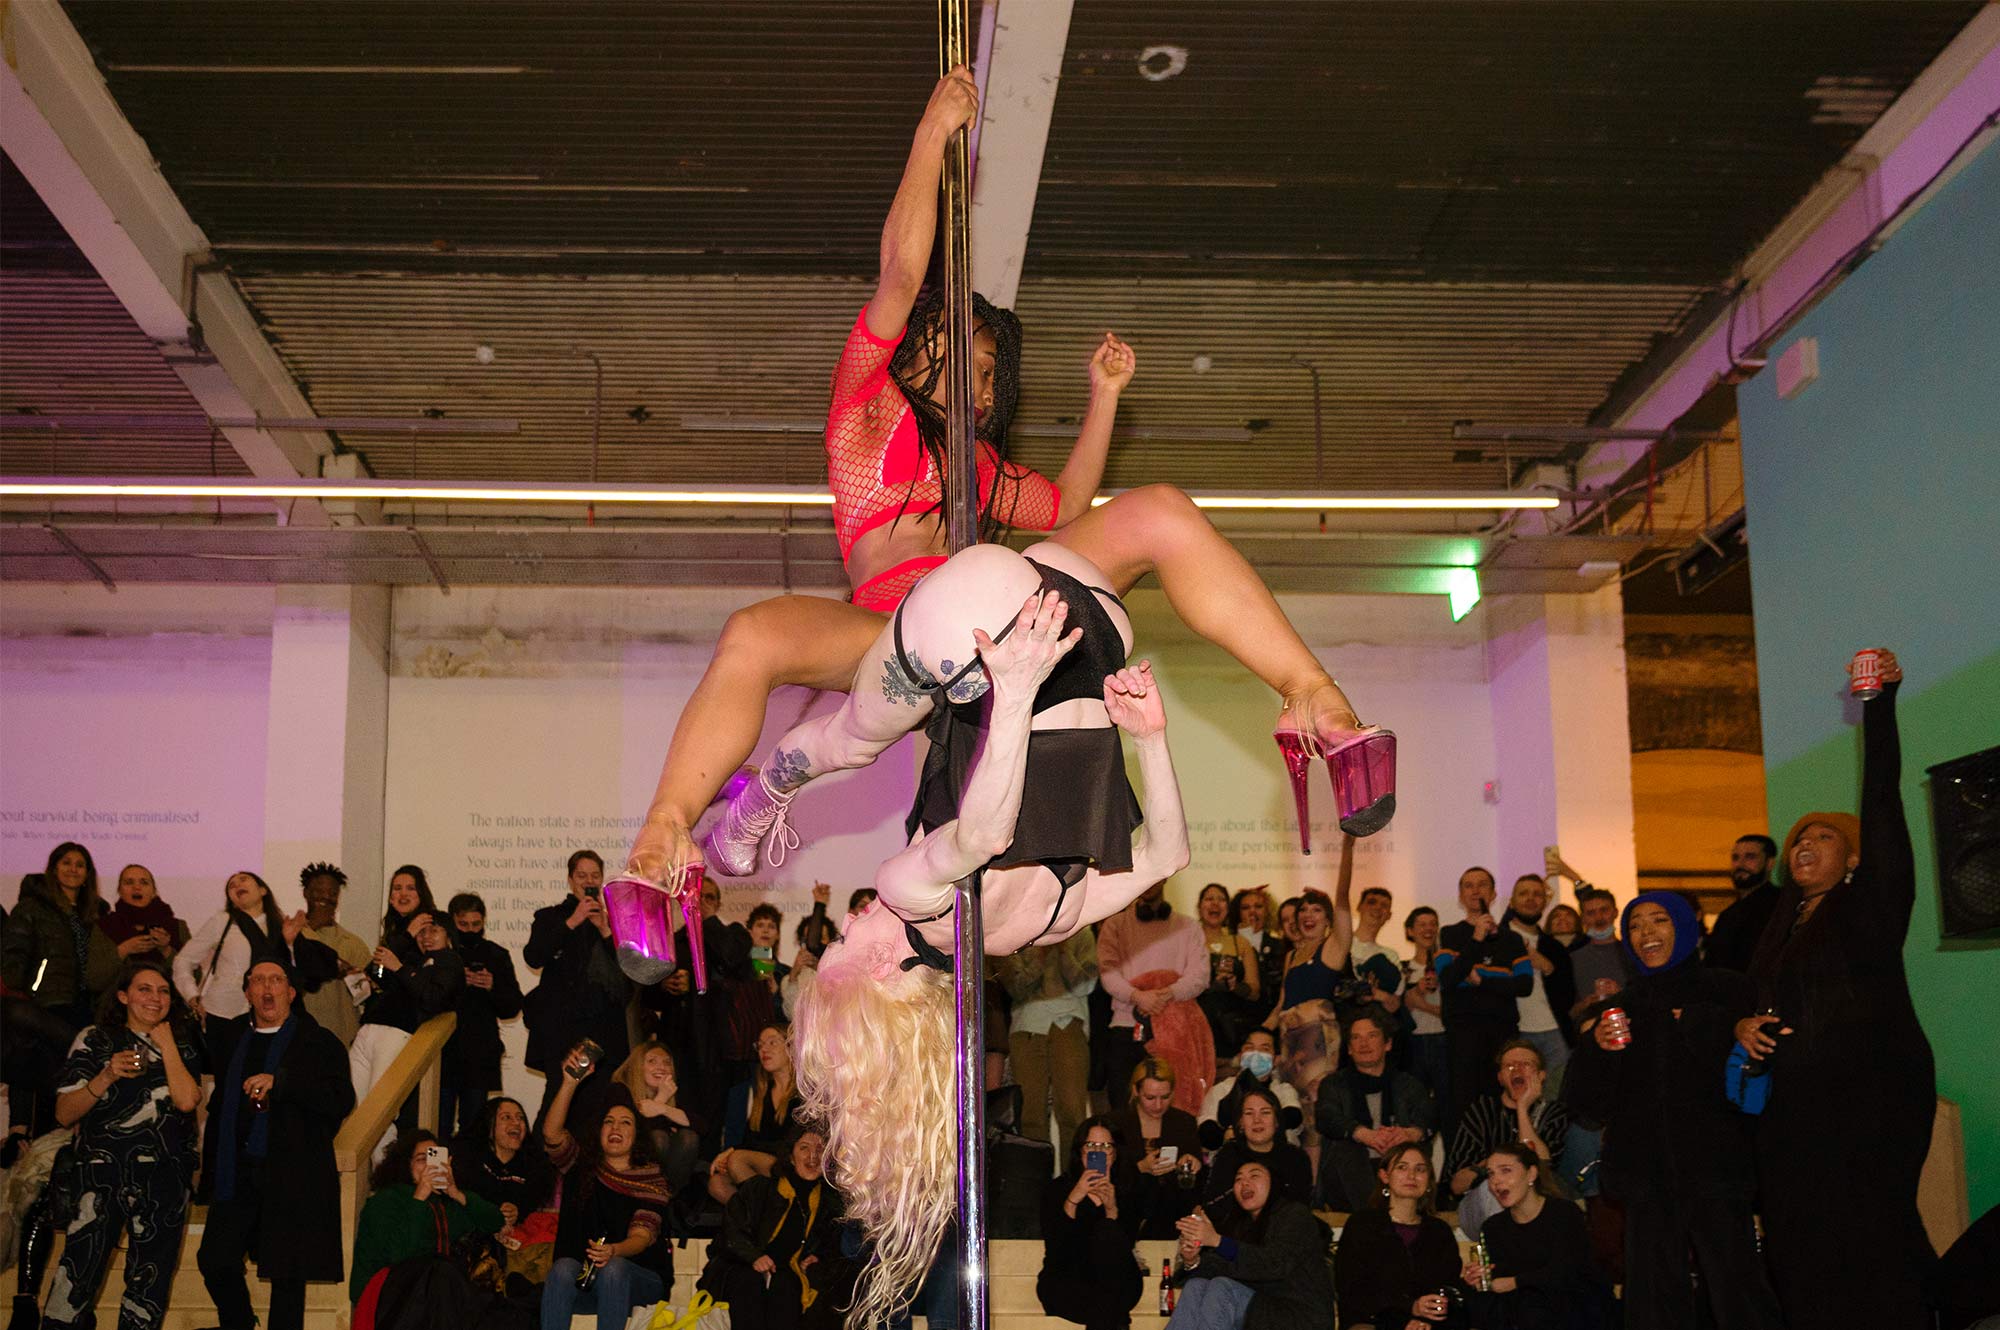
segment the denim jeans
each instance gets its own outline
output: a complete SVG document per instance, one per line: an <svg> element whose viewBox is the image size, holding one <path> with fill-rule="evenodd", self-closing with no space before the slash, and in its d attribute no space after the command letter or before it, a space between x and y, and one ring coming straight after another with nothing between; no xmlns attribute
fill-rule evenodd
<svg viewBox="0 0 2000 1330"><path fill-rule="evenodd" d="M595 1311L599 1330L623 1330L634 1307L656 1303L666 1295L664 1283L659 1273L618 1256L601 1267L590 1289L580 1290L575 1286L583 1266L577 1258L565 1257L554 1260L542 1292L541 1330L568 1330L574 1313Z"/></svg>
<svg viewBox="0 0 2000 1330"><path fill-rule="evenodd" d="M1254 1292L1248 1285L1225 1277L1199 1277L1188 1280L1181 1289L1175 1309L1168 1323L1168 1330L1239 1330L1243 1327Z"/></svg>

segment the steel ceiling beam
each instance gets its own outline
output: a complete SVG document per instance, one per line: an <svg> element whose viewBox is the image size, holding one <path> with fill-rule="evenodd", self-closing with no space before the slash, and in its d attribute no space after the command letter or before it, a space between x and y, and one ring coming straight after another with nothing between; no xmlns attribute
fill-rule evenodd
<svg viewBox="0 0 2000 1330"><path fill-rule="evenodd" d="M979 73L982 106L977 132L971 226L973 287L999 307L1012 308L1017 295L1070 25L1073 0L987 0L981 7Z"/></svg>
<svg viewBox="0 0 2000 1330"><path fill-rule="evenodd" d="M210 263L208 242L158 169L149 150L111 96L85 44L56 0L14 0L0 9L7 59L0 67L0 144L146 335L153 340L207 417L213 418L311 417L314 413L229 279ZM259 428L226 428L222 433L255 476L278 481L318 477L320 457L334 453L333 440L321 431L277 436ZM320 504L307 502L286 509L287 520L318 526L331 521Z"/></svg>

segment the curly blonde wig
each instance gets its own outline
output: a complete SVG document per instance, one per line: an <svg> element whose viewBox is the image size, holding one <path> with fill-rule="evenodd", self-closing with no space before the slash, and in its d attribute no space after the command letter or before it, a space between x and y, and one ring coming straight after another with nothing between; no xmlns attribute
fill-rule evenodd
<svg viewBox="0 0 2000 1330"><path fill-rule="evenodd" d="M819 978L801 998L793 1031L798 1084L806 1116L827 1124L827 1171L872 1248L872 1256L857 1285L847 1325L863 1330L892 1321L907 1310L954 1215L957 1160L954 997L951 977L924 966L878 978L863 971Z"/></svg>

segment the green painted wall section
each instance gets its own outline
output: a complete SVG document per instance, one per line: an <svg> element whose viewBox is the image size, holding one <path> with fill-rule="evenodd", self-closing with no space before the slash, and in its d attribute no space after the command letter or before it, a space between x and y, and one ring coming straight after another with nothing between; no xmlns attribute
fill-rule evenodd
<svg viewBox="0 0 2000 1330"><path fill-rule="evenodd" d="M1952 944L1942 949L1927 767L2000 742L2000 650L1939 681L1910 680L1898 696L1898 717L1903 743L1903 793L1918 869L1917 897L1905 953L1914 1001L1937 1058L1939 1093L1962 1106L1971 1213L1975 1217L2000 1201L2000 944ZM1799 815L1817 809L1854 810L1859 807L1860 733L1858 726L1767 772L1772 834L1781 836Z"/></svg>

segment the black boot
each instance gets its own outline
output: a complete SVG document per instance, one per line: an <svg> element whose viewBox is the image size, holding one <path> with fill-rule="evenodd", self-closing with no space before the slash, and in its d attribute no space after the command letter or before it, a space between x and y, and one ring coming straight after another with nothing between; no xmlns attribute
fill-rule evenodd
<svg viewBox="0 0 2000 1330"><path fill-rule="evenodd" d="M55 1227L51 1213L49 1196L45 1192L28 1209L22 1220L17 1278L17 1288L9 1330L40 1330L39 1296L53 1242Z"/></svg>

